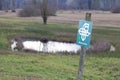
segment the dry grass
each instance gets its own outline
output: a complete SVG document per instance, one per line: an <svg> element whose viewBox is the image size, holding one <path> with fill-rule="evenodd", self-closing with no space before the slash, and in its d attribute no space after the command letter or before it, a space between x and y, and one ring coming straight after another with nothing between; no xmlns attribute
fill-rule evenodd
<svg viewBox="0 0 120 80"><path fill-rule="evenodd" d="M80 19L84 19L85 17L85 13L87 12L91 12L92 14L92 21L93 21L95 26L109 26L116 27L120 27L120 22L119 24L120 20L120 14L114 14L109 12L95 11L80 11L82 12L75 11L74 13L70 11L61 11L63 12L59 11L58 11L56 15L58 16L50 16L48 20L48 22L52 22L65 23L74 23L78 24L78 22ZM7 12L9 13L1 12L0 13L0 17L17 18L27 20L38 21L42 21L42 18L40 17L25 17L27 18L23 17L24 18L17 17L17 14L15 13Z"/></svg>

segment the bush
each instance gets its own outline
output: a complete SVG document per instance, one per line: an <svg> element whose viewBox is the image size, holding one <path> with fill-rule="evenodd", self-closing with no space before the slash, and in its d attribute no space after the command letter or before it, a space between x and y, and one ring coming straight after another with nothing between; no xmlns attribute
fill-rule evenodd
<svg viewBox="0 0 120 80"><path fill-rule="evenodd" d="M94 52L103 52L111 50L110 49L111 43L108 41L103 40L99 40L97 41L93 41L91 42L91 46L88 50L88 52L91 52L89 53Z"/></svg>
<svg viewBox="0 0 120 80"><path fill-rule="evenodd" d="M49 7L48 10L48 15L51 16L55 16L56 10L55 8L51 7Z"/></svg>
<svg viewBox="0 0 120 80"><path fill-rule="evenodd" d="M27 6L23 8L18 14L18 16L22 17L26 17L37 16L41 16L41 12L40 8L39 8L32 6ZM48 16L55 16L56 11L57 10L52 7L48 7Z"/></svg>
<svg viewBox="0 0 120 80"><path fill-rule="evenodd" d="M120 6L114 6L116 7L112 8L111 12L114 13L120 13Z"/></svg>
<svg viewBox="0 0 120 80"><path fill-rule="evenodd" d="M18 16L19 15L21 17L27 17L36 16L40 16L40 9L35 9L37 8L30 6L28 6L24 8L19 12Z"/></svg>

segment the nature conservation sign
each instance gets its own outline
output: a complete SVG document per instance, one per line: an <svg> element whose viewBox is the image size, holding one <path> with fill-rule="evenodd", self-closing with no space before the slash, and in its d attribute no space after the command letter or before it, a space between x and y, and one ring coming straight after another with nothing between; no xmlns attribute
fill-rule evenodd
<svg viewBox="0 0 120 80"><path fill-rule="evenodd" d="M93 23L91 21L81 20L80 19L79 24L77 35L77 39L76 43L79 45L84 46L88 48L90 45L91 36L92 28Z"/></svg>

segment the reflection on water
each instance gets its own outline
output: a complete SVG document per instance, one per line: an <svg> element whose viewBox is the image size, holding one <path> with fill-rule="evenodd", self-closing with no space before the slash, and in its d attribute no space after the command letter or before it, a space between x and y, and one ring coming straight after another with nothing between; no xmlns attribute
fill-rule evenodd
<svg viewBox="0 0 120 80"><path fill-rule="evenodd" d="M72 52L76 53L82 48L74 43L69 43L59 42L49 41L47 44L47 48L48 50L46 51L51 52Z"/></svg>
<svg viewBox="0 0 120 80"><path fill-rule="evenodd" d="M81 51L81 47L78 45L74 43L67 43L63 42L51 41L46 42L48 43L43 43L40 41L24 41L21 43L23 46L23 50L31 50L39 52L48 52L52 53L61 52L70 52L77 53L80 49ZM18 45L17 47L18 42L14 40L13 39L13 43L11 45L11 49L14 50L12 51L17 50Z"/></svg>

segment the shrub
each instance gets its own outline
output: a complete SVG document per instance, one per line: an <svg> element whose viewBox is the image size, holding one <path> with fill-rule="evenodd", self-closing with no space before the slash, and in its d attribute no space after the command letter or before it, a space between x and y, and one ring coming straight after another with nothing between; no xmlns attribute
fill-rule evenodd
<svg viewBox="0 0 120 80"><path fill-rule="evenodd" d="M22 17L26 17L37 16L41 16L41 8L37 7L33 5L29 6L31 5L27 6L25 6L18 14L18 16ZM56 9L50 6L49 5L47 13L49 17L50 16L55 16L56 10Z"/></svg>
<svg viewBox="0 0 120 80"><path fill-rule="evenodd" d="M120 6L116 6L112 8L111 12L114 13L120 13Z"/></svg>
<svg viewBox="0 0 120 80"><path fill-rule="evenodd" d="M36 16L40 16L40 9L38 9L34 7L31 6L27 6L25 7L20 11L18 15L21 17L27 17Z"/></svg>
<svg viewBox="0 0 120 80"><path fill-rule="evenodd" d="M97 40L99 41L93 41L91 42L91 46L88 50L88 52L102 52L109 51L111 44L109 41L101 40Z"/></svg>

